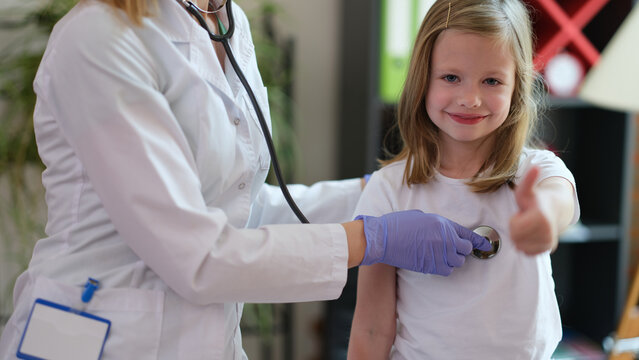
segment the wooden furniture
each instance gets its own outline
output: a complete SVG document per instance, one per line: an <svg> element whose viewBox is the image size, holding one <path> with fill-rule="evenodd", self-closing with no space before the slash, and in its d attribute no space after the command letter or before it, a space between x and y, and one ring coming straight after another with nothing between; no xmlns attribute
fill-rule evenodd
<svg viewBox="0 0 639 360"><path fill-rule="evenodd" d="M620 343L625 340L639 338L639 267L633 281L620 322L615 335L614 336L614 341ZM634 347L634 350L628 349L624 349L617 352L614 348L612 353L610 355L609 360L632 360L636 359L635 353L639 352L639 347Z"/></svg>

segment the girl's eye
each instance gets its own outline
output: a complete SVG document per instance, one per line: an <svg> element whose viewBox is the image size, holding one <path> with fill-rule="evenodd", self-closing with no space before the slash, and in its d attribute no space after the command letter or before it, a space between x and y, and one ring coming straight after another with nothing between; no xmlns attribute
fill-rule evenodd
<svg viewBox="0 0 639 360"><path fill-rule="evenodd" d="M443 79L448 82L454 82L459 78L455 75L449 74L444 76L443 75Z"/></svg>
<svg viewBox="0 0 639 360"><path fill-rule="evenodd" d="M485 80L486 84L493 86L495 85L499 85L500 83L500 81L494 78L490 78Z"/></svg>

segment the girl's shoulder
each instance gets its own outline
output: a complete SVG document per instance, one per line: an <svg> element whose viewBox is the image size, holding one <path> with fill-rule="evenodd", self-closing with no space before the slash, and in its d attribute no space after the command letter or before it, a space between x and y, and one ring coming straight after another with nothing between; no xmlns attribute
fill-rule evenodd
<svg viewBox="0 0 639 360"><path fill-rule="evenodd" d="M560 156L550 150L542 149L525 148L522 152L519 163L519 167L516 176L517 179L521 179L532 167L538 167L540 170L540 175L537 181L540 181L547 177L558 176L567 178L572 182L574 182L574 178Z"/></svg>
<svg viewBox="0 0 639 360"><path fill-rule="evenodd" d="M375 172L378 176L383 178L387 180L387 181L392 180L399 179L400 182L403 178L406 166L406 160L399 160L386 165L385 165Z"/></svg>
<svg viewBox="0 0 639 360"><path fill-rule="evenodd" d="M560 157L552 151L546 149L528 148L523 148L519 161L520 168L523 167L529 167L537 164L550 163L563 163Z"/></svg>
<svg viewBox="0 0 639 360"><path fill-rule="evenodd" d="M395 191L402 187L406 162L405 160L401 160L385 165L372 173L372 174L368 184L372 185L371 187L377 188L377 190L384 190Z"/></svg>

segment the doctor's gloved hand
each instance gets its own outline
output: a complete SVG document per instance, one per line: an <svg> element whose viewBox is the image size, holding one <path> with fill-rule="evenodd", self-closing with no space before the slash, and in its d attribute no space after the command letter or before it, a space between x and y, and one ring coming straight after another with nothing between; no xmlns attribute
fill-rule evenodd
<svg viewBox="0 0 639 360"><path fill-rule="evenodd" d="M355 220L363 220L366 240L366 248L362 265L371 265L377 263L383 263L393 266L418 272L442 275L446 276L451 274L454 267L459 267L463 265L466 257L475 248L487 251L492 248L487 239L456 223L439 215L427 213L417 210L409 210L386 214L379 217L359 215Z"/></svg>

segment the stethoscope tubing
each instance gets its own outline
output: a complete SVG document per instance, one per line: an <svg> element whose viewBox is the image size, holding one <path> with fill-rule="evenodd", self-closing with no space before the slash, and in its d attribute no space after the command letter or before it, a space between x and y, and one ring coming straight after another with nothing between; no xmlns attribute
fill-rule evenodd
<svg viewBox="0 0 639 360"><path fill-rule="evenodd" d="M271 135L262 111L258 103L255 95L239 65L237 62L230 46L229 40L233 34L235 27L234 18L232 12L232 0L227 0L226 7L229 21L229 25L227 30L224 34L218 35L212 32L203 17L193 3L187 0L181 0L187 11L195 17L199 23L208 33L211 40L221 43L235 72L247 93L254 108L267 145L275 175L282 193L291 209L302 223L310 223L298 207L289 192L286 184L283 178Z"/></svg>

